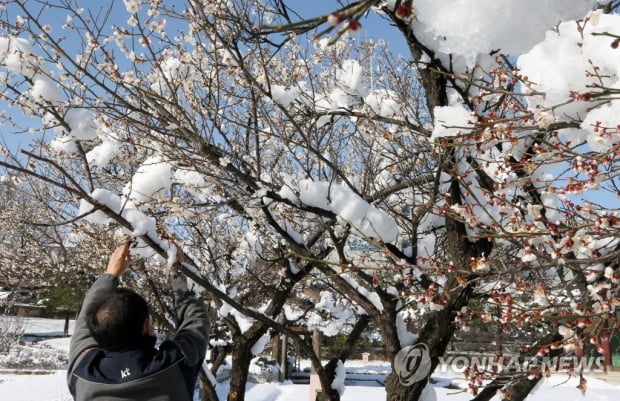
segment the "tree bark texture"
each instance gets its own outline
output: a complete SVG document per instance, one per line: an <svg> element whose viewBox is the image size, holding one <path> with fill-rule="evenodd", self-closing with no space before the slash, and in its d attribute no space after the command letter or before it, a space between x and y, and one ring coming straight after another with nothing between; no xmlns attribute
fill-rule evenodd
<svg viewBox="0 0 620 401"><path fill-rule="evenodd" d="M439 362L439 358L443 356L448 346L450 340L455 329L453 322L453 314L467 304L472 293L471 287L467 285L458 290L449 301L445 308L439 311L432 313L420 333L416 344L425 344L427 345L431 363L431 368L428 374L425 378L410 385L403 384L393 368L385 383L387 395L387 401L418 401L429 380L430 376L437 366Z"/></svg>

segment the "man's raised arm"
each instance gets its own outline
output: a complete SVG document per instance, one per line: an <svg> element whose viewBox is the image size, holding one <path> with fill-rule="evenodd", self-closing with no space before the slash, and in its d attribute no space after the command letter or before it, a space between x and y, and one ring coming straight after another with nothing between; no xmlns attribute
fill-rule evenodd
<svg viewBox="0 0 620 401"><path fill-rule="evenodd" d="M129 248L130 242L128 237L121 245L117 247L110 257L106 272L99 277L91 287L87 293L83 302L80 312L76 321L74 331L71 339L69 351L69 367L68 372L70 376L77 359L84 350L93 347L97 347L97 343L92 337L88 328L86 316L90 308L118 286L119 282L119 278L128 268L130 259L129 252Z"/></svg>
<svg viewBox="0 0 620 401"><path fill-rule="evenodd" d="M172 286L174 298L177 324L177 330L173 342L180 347L190 366L195 366L202 363L206 354L209 332L209 322L205 306L203 300L188 289L186 277L178 272L174 265L170 271L172 278Z"/></svg>

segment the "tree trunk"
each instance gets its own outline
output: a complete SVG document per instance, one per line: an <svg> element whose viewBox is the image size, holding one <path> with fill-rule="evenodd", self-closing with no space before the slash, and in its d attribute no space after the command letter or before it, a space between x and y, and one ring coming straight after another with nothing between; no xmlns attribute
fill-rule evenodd
<svg viewBox="0 0 620 401"><path fill-rule="evenodd" d="M529 394L540 380L542 375L529 379L527 374L520 373L519 376L506 377L506 375L496 378L483 389L472 401L490 401L496 394L496 392L505 386L510 394L510 401L524 401ZM551 333L536 342L539 344L546 344L563 339L558 333ZM529 352L524 353L523 357L534 357L537 351L536 347L532 347ZM562 354L561 348L557 350L552 350L549 356L551 358Z"/></svg>
<svg viewBox="0 0 620 401"><path fill-rule="evenodd" d="M224 346L217 346L210 349L210 358L211 366L210 373L215 379L217 376L217 372L231 349L230 345ZM211 381L205 372L201 370L199 378L201 383L201 401L219 401L215 388L216 383Z"/></svg>
<svg viewBox="0 0 620 401"><path fill-rule="evenodd" d="M444 355L455 328L453 321L453 314L467 304L472 293L471 285L466 285L455 292L446 306L441 310L431 314L422 329L416 342L415 347L425 346L427 348L417 348L421 354L427 352L430 360L430 369L426 372L417 372L400 369L396 369L395 365L403 362L397 358L397 354L392 356L392 371L385 381L387 401L418 401L431 375L439 363L439 358ZM414 368L423 368L428 365L418 364ZM398 344L391 344L390 348L394 348ZM402 374L411 374L408 378ZM421 355L421 361L425 355ZM402 348L399 353L406 349ZM405 368L409 367L407 362Z"/></svg>
<svg viewBox="0 0 620 401"><path fill-rule="evenodd" d="M321 392L317 394L316 401L340 401L340 396L337 390L331 388L331 382L326 386L323 382L323 380L321 380ZM320 375L319 376L321 379Z"/></svg>
<svg viewBox="0 0 620 401"><path fill-rule="evenodd" d="M527 398L530 393L542 378L541 376L531 378L525 377L510 385L510 401L523 401Z"/></svg>
<svg viewBox="0 0 620 401"><path fill-rule="evenodd" d="M332 384L335 377L335 369L337 365L337 359L336 363L332 364L328 363L325 367L321 367L315 371L318 376L321 384L321 392L317 394L316 401L340 401L340 395L337 390L332 388Z"/></svg>
<svg viewBox="0 0 620 401"><path fill-rule="evenodd" d="M331 387L333 381L335 376L335 367L328 368L326 367L313 365L311 374L317 374L320 381L321 390L316 397L316 401L339 401L340 399L339 393ZM323 341L323 335L318 329L314 329L312 337L312 348L318 360L321 360L321 348Z"/></svg>
<svg viewBox="0 0 620 401"><path fill-rule="evenodd" d="M252 353L250 351L251 343L248 347L247 341L242 341L241 339L237 339L237 341L233 341L232 358L232 367L230 377L230 388L228 396L228 401L243 401L245 398L245 389L248 377L250 363L253 357Z"/></svg>
<svg viewBox="0 0 620 401"><path fill-rule="evenodd" d="M217 394L215 390L215 386L211 382L207 376L202 372L201 372L199 376L200 381L201 385L201 390L200 401L219 401Z"/></svg>
<svg viewBox="0 0 620 401"><path fill-rule="evenodd" d="M69 329L70 311L67 311L65 317L63 333L64 336L67 337L69 336Z"/></svg>
<svg viewBox="0 0 620 401"><path fill-rule="evenodd" d="M282 359L283 348L282 344L282 340L278 334L274 334L271 340L271 358L276 361L280 362Z"/></svg>
<svg viewBox="0 0 620 401"><path fill-rule="evenodd" d="M321 371L320 377L322 389L327 389L328 391L323 390L319 397L317 397L319 401L340 401L340 395L338 391L330 387L336 377L336 370L339 360L344 364L350 355L354 345L355 345L370 322L370 319L368 315L362 315L358 320L342 347L338 356L330 360Z"/></svg>

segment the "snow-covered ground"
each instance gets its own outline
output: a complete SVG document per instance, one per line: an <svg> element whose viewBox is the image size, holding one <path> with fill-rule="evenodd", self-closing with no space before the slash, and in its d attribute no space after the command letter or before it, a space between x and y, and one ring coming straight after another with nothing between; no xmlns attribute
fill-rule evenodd
<svg viewBox="0 0 620 401"><path fill-rule="evenodd" d="M0 399L10 401L72 401L65 384L66 369L45 370L45 374L34 374L37 370L29 369L27 374L18 374L0 373ZM550 399L560 399L564 401L582 400L615 401L620 393L620 384L611 384L603 379L592 376L588 377L586 397L576 387L579 380L558 373L545 380L528 399L534 401L546 401ZM347 385L342 401L373 401L385 399L385 390L380 384L381 380L375 381L363 381L355 379L367 373L378 374L389 372L389 365L381 362L372 362L366 365L361 361L352 361L346 364L348 380L356 385ZM309 400L309 386L287 382L278 383L248 384L247 401L268 401ZM472 395L456 388L467 384L459 373L444 370L433 376L435 383L432 388L434 396L428 397L425 401L436 400L462 401L471 399ZM23 321L26 333L35 334L62 332L62 322L49 319L28 319ZM68 351L69 338L61 338L42 341L38 345L48 350ZM222 400L226 399L227 382L218 384L218 393ZM47 352L54 360L59 359L58 355L53 352ZM37 352L31 352L36 361ZM451 384L450 388L445 388L446 384ZM22 350L23 354L30 351Z"/></svg>

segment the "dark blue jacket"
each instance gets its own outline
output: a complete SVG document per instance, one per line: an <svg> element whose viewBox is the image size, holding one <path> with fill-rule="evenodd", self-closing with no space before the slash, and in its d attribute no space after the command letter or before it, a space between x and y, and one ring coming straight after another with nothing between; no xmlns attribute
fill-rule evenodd
<svg viewBox="0 0 620 401"><path fill-rule="evenodd" d="M71 339L68 376L69 388L75 400L82 401L112 401L116 400L149 401L191 401L196 380L206 353L209 323L203 302L188 291L185 277L178 275L174 277L172 282L178 323L175 337L170 341L164 341L158 349L154 348L155 338L145 337L143 343L134 347L112 351L100 349L90 334L86 322L86 312L90 306L103 298L119 284L118 278L109 274L103 274L93 285L86 296Z"/></svg>

